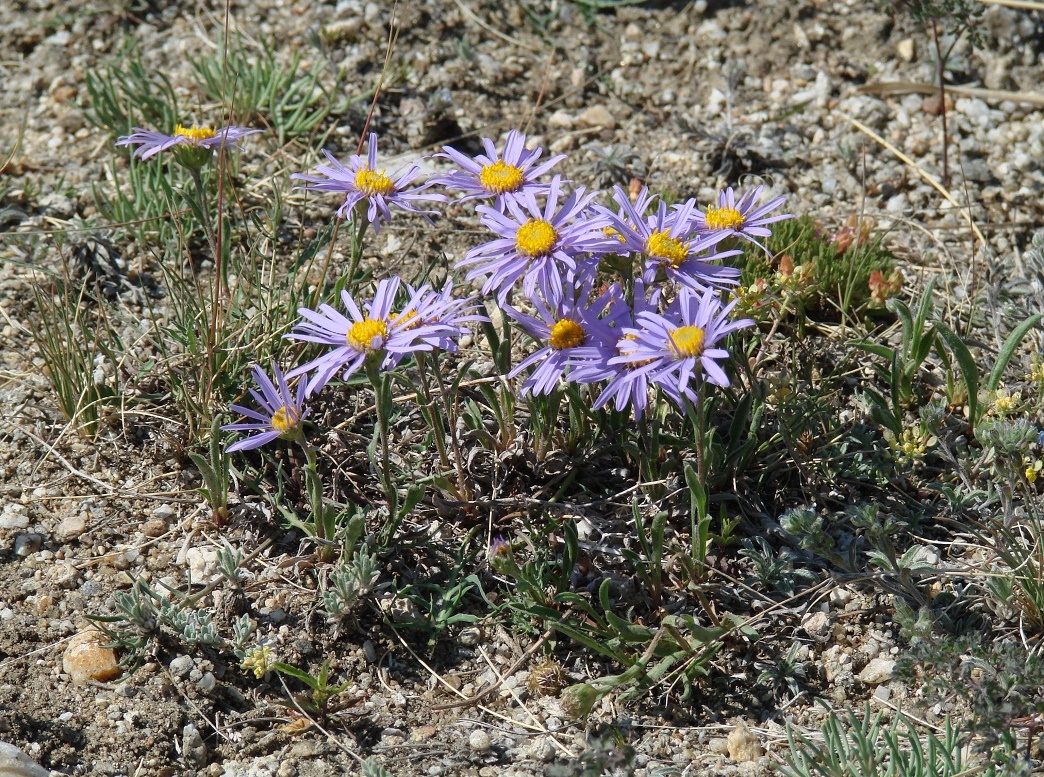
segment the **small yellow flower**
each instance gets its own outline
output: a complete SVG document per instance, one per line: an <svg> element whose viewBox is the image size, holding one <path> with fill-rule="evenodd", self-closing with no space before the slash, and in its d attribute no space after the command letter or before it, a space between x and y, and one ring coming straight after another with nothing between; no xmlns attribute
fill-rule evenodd
<svg viewBox="0 0 1044 777"><path fill-rule="evenodd" d="M1044 467L1044 461L1037 459L1035 460L1030 457L1023 457L1024 474L1028 482L1032 484L1035 483Z"/></svg>
<svg viewBox="0 0 1044 777"><path fill-rule="evenodd" d="M901 434L897 439L891 432L886 431L885 436L890 446L896 453L899 460L906 463L915 464L921 461L927 453L927 449L938 443L936 438L920 427L910 427L903 430Z"/></svg>
<svg viewBox="0 0 1044 777"><path fill-rule="evenodd" d="M548 342L553 349L560 350L578 347L583 343L587 335L583 327L578 323L570 319L563 319L556 322L550 331Z"/></svg>
<svg viewBox="0 0 1044 777"><path fill-rule="evenodd" d="M723 230L728 229L739 230L743 228L745 224L745 219L742 213L735 208L726 206L718 208L712 207L708 207L706 215L707 230Z"/></svg>
<svg viewBox="0 0 1044 777"><path fill-rule="evenodd" d="M1038 383L1044 388L1044 359L1038 358L1034 358L1030 371L1027 376L1027 380Z"/></svg>
<svg viewBox="0 0 1044 777"><path fill-rule="evenodd" d="M1009 395L1007 391L1003 389L998 389L993 397L989 410L990 414L1000 416L1007 416L1017 411L1021 401L1021 395L1019 391Z"/></svg>
<svg viewBox="0 0 1044 777"><path fill-rule="evenodd" d="M501 194L518 191L524 184L524 171L520 167L506 163L502 160L497 160L496 162L483 166L479 173L479 183L488 191L495 194Z"/></svg>
<svg viewBox="0 0 1044 777"><path fill-rule="evenodd" d="M268 646L258 646L248 650L240 665L244 671L252 671L257 679L261 679L269 670L273 658L271 650Z"/></svg>
<svg viewBox="0 0 1044 777"><path fill-rule="evenodd" d="M785 296L801 292L808 288L813 279L814 267L808 262L795 266L790 254L785 254L780 258L775 280L777 286Z"/></svg>
<svg viewBox="0 0 1044 777"><path fill-rule="evenodd" d="M544 257L551 253L558 240L559 235L551 223L541 219L531 219L518 228L516 235L516 247L519 252L532 257Z"/></svg>
<svg viewBox="0 0 1044 777"><path fill-rule="evenodd" d="M735 294L739 301L738 307L745 313L749 313L767 305L771 301L766 294L769 286L768 281L763 278L757 278L754 283L747 287L741 286L737 288Z"/></svg>
<svg viewBox="0 0 1044 777"><path fill-rule="evenodd" d="M669 266L676 269L682 265L689 257L689 244L684 241L673 238L668 231L654 231L646 241L645 253L651 257L666 259Z"/></svg>

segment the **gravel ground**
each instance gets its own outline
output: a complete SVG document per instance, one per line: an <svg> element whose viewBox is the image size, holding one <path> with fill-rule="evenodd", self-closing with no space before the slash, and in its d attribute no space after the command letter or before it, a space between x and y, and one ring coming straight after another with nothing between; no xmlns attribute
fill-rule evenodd
<svg viewBox="0 0 1044 777"><path fill-rule="evenodd" d="M366 623L335 639L315 625L307 562L270 527L236 524L225 537L247 553L276 537L259 556L245 594L285 660L313 664L330 654L353 684L331 734L298 725L275 678L255 683L222 657L165 645L131 676L78 682L75 651L89 614L112 612L112 596L133 580L199 580L214 575L219 533L209 525L179 440L161 420L134 419L87 442L69 429L55 405L34 340L34 285L41 271L60 269L76 234L99 218L91 188L114 189L111 137L86 119L87 76L133 40L148 67L167 75L184 105L213 111L195 86L191 63L220 48L224 9L187 2L128 3L21 0L0 5L0 157L11 157L0 175L0 346L0 738L62 775L316 775L354 773L352 754L375 755L394 775L532 775L589 747L588 733L601 722L617 725L637 752L637 774L752 775L768 773L786 746L783 718L810 727L823 717L814 697L859 707L868 699L885 712L909 692L890 672L900 645L886 600L864 590L838 588L811 609L787 614L775 643L730 645L705 688L680 709L666 698L633 703L605 700L585 727L568 721L556 701L529 697L524 666L481 706L433 710L452 699L445 682L470 695L516 662L524 649L511 634L460 631L433 650ZM495 4L484 0L420 0L400 4L391 80L377 104L373 125L394 155L422 155L461 135L500 136L510 127L524 127L535 142L570 155L564 171L575 181L607 186L638 177L655 190L708 202L725 184L758 181L831 228L860 213L886 231L912 285L937 275L955 300L973 283L996 283L994 317L1039 308L1041 283L1018 259L1042 220L1044 127L1038 107L1018 100L955 95L949 110L952 203L926 180L940 177L942 133L938 98L928 93L866 94L863 87L884 82L932 83L933 65L923 31L865 2L654 3L595 13L563 0ZM373 87L381 71L392 15L386 3L232 2L230 26L250 47L268 41L283 61L295 52L308 64L324 59L353 95ZM991 5L984 14L982 47L958 45L950 63L953 82L1028 94L1040 83L1041 16ZM370 261L392 271L404 245L457 259L475 239L452 215L427 232L400 221L383 230ZM785 708L750 691L756 664L793 639L810 665L810 691ZM313 165L316 150L268 136L246 144L241 163L261 171L249 186ZM329 119L327 148L354 151L367 106L359 102ZM301 196L295 202L303 221L326 207ZM210 603L218 613L240 607L219 590ZM140 247L124 246L128 267L147 261ZM963 203L989 245L982 247L969 228ZM578 661L568 671L579 680L589 667ZM946 709L921 711L935 721Z"/></svg>

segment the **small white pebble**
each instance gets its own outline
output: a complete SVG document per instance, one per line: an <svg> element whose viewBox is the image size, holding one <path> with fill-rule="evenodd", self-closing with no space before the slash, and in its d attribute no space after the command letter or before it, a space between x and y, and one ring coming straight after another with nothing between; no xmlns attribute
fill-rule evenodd
<svg viewBox="0 0 1044 777"><path fill-rule="evenodd" d="M470 734L468 742L471 749L476 752L481 753L487 752L491 746L491 742L489 734L484 729L477 729Z"/></svg>

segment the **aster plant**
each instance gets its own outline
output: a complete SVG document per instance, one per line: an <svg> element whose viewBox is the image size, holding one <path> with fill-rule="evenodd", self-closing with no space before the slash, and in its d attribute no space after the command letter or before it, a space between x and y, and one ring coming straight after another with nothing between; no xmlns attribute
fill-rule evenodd
<svg viewBox="0 0 1044 777"><path fill-rule="evenodd" d="M457 477L455 496L460 501L470 501L471 493L463 468L463 459L457 435L457 402L451 396L457 389L455 382L447 389L440 361L440 351L454 353L458 351L458 338L465 324L489 322L488 317L476 311L478 304L474 297L453 298L453 282L447 282L442 291L436 292L428 285L413 290L407 283L409 299L406 325L416 327L437 327L425 338L433 347L431 351L416 351L422 405L422 412L435 433L433 437L444 470L455 469ZM436 412L429 375L433 376L437 387L441 412ZM445 443L447 435L454 453L452 465ZM429 352L432 360L430 366L427 361Z"/></svg>
<svg viewBox="0 0 1044 777"><path fill-rule="evenodd" d="M616 336L611 324L627 311L622 302L618 286L609 289L593 301L589 302L591 286L589 280L576 289L570 284L552 293L547 301L539 297L531 299L538 316L529 316L508 305L504 311L542 346L519 364L507 377L513 378L529 368L535 368L520 388L522 394L550 394L573 367L588 365L588 370L582 373L583 381L575 377L568 378L578 382L593 382L599 378L599 373L589 367L593 364L604 364L615 352Z"/></svg>
<svg viewBox="0 0 1044 777"><path fill-rule="evenodd" d="M145 160L163 151L174 149L175 160L187 168L198 170L207 163L215 149L225 147L238 150L240 140L250 135L260 133L261 130L245 128L231 125L216 130L209 127L193 125L189 127L177 125L172 135L137 127L133 128L131 134L119 138L114 145L121 146L137 146L133 153L134 157Z"/></svg>
<svg viewBox="0 0 1044 777"><path fill-rule="evenodd" d="M456 348L456 342L463 332L463 324L485 318L473 312L474 304L470 299L460 300L452 298L450 287L436 293L426 286L419 289L408 289L408 298L401 310L394 307L402 281L397 277L379 281L372 301L359 306L347 291L340 292L346 315L324 303L317 312L307 308L298 309L304 320L287 337L291 339L331 346L328 352L292 370L290 376L312 374L308 389L309 394L318 391L340 371L344 380L363 369L375 391L381 459L380 475L388 503L390 519L383 532L390 538L400 517L398 510L398 491L390 464L389 432L392 401L390 371L407 355Z"/></svg>
<svg viewBox="0 0 1044 777"><path fill-rule="evenodd" d="M631 366L631 376L644 374L681 408L686 400L695 402L699 384L704 381L719 386L729 386L729 378L718 362L730 358L727 349L712 347L731 332L754 325L751 319L729 321L729 315L737 303L735 299L723 306L716 290L709 290L699 295L682 286L675 306L670 306L664 315L645 310L636 316L636 326L622 329L624 341L619 344L620 354L610 359L610 364L623 364Z"/></svg>
<svg viewBox="0 0 1044 777"><path fill-rule="evenodd" d="M448 280L441 291L436 291L429 285L414 289L407 284L409 300L406 310L403 314L406 318L405 323L412 328L425 328L424 338L436 349L454 353L458 350L458 339L463 330L465 324L487 322L489 317L477 312L478 302L475 297L457 298L453 296L453 282Z"/></svg>
<svg viewBox="0 0 1044 777"><path fill-rule="evenodd" d="M459 304L450 298L431 297L426 289L414 294L402 311L394 311L395 301L401 282L398 277L379 281L373 300L360 307L346 290L340 293L347 316L325 303L316 311L303 307L298 311L304 320L287 336L291 339L331 346L330 351L289 372L290 377L314 372L308 388L309 393L318 392L341 370L345 380L361 368L384 370L393 368L408 354L446 346L460 337Z"/></svg>
<svg viewBox="0 0 1044 777"><path fill-rule="evenodd" d="M565 159L565 155L555 155L541 164L537 164L544 151L540 148L529 150L525 149L526 136L517 130L511 130L507 136L502 154L498 153L493 141L487 138L481 139L485 153L471 158L449 146L444 146L434 157L450 160L462 169L434 177L431 182L464 193L457 198L457 202L493 198L495 209L503 211L508 201L517 200L524 193L547 195L549 184L538 183L537 179L550 171L556 164Z"/></svg>
<svg viewBox="0 0 1044 777"><path fill-rule="evenodd" d="M292 392L283 373L274 362L271 367L275 382L257 364L251 369L257 389L250 389L249 393L261 411L237 404L230 405L230 409L250 420L225 425L220 428L225 432L257 432L226 447L226 453L259 448L277 439L293 440L300 439L303 433L302 423L309 413L304 404L308 393L308 378L302 378L298 383L296 394Z"/></svg>
<svg viewBox="0 0 1044 777"><path fill-rule="evenodd" d="M507 200L505 213L488 206L478 206L483 225L493 231L498 237L471 250L457 263L457 268L468 268L467 279L487 277L482 289L484 294L495 293L499 303L505 302L513 286L520 280L525 297L533 298L538 290L547 300L572 277L578 282L594 272L594 264L583 259L593 254L606 251L615 245L602 229L610 224L604 217L589 214L586 209L597 193L587 193L583 186L565 197L560 177L556 176L550 183L545 204L540 207L533 192L524 192L515 200Z"/></svg>
<svg viewBox="0 0 1044 777"><path fill-rule="evenodd" d="M659 201L655 212L647 216L645 211L656 201L644 187L633 204L621 187L616 187L613 196L620 210L616 212L603 208L599 209L610 222L620 244L616 252L625 251L643 258L643 279L650 284L664 278L697 291L738 283L739 269L714 263L741 253L737 250L712 252L716 245L730 234L712 231L699 235L693 235L693 213L697 204L691 199L670 211L665 202Z"/></svg>
<svg viewBox="0 0 1044 777"><path fill-rule="evenodd" d="M701 484L706 482L704 383L728 387L729 379L720 362L729 358L729 351L716 345L730 333L754 324L749 318L730 322L729 315L737 303L735 299L723 305L718 291L710 289L700 294L680 286L677 299L662 314L644 310L635 316L636 327L624 327L618 345L619 355L609 360L609 364L621 365L625 368L612 392L597 402L604 404L613 396L629 396L635 404L636 414L644 398L638 394L649 386L657 387L695 422L698 479Z"/></svg>
<svg viewBox="0 0 1044 777"><path fill-rule="evenodd" d="M793 214L770 214L782 206L786 198L782 196L773 199L761 206L757 204L764 186L757 186L745 192L738 199L732 186L720 191L717 206L708 206L706 212L697 211L691 213L692 225L695 231L701 235L718 235L719 240L734 236L750 241L767 251L759 240L772 235L768 225L786 219L793 218Z"/></svg>
<svg viewBox="0 0 1044 777"><path fill-rule="evenodd" d="M416 164L406 165L389 174L384 168L379 168L377 160L377 134L370 132L367 143L367 154L365 158L358 154L350 155L347 164L342 163L327 150L322 150L330 164L317 166L315 174L294 173L290 178L307 182L301 189L342 194L344 198L336 214L341 218L349 218L361 203L366 202L366 217L364 225L372 225L376 234L381 224L391 219L391 206L407 212L419 214L427 218L438 213L417 207L417 203L446 201L444 195L425 191L431 184L411 186L420 174L420 166Z"/></svg>
<svg viewBox="0 0 1044 777"><path fill-rule="evenodd" d="M659 308L662 288L654 287L647 293L644 281L639 277L635 282L632 297L632 304L623 306L624 315L616 319L614 330L615 346L603 361L591 361L579 366L573 373L577 382L607 382L592 407L598 409L612 402L618 413L630 408L636 420L641 420L648 405L649 385L647 371L634 372L643 364L619 361L615 357L628 352L636 336L631 332L639 326L638 319L645 312L656 312Z"/></svg>
<svg viewBox="0 0 1044 777"><path fill-rule="evenodd" d="M226 255L222 248L223 239L220 222L217 228L211 223L207 201L207 194L201 171L211 159L215 149L238 149L241 139L262 131L230 125L219 129L194 125L188 127L178 124L172 135L135 127L130 135L117 138L116 146L137 146L132 156L145 160L164 151L173 150L174 159L187 170L193 182L197 198L198 210L215 265L215 278L210 314L210 331L208 335L207 348L211 366L216 348L214 337L222 312L221 299L227 295L228 284Z"/></svg>
<svg viewBox="0 0 1044 777"><path fill-rule="evenodd" d="M278 439L286 440L298 445L306 457L303 472L311 515L310 520L302 521L290 510L280 505L280 510L291 524L301 529L319 543L319 556L326 559L332 551L332 539L336 529L337 511L324 500L322 483L318 470L317 452L305 436L303 422L310 412L305 405L309 390L307 375L300 378L295 392L290 389L287 378L274 362L271 366L274 381L257 365L251 369L257 389L248 390L260 410L233 403L229 408L248 420L225 425L220 428L228 432L256 432L226 447L226 453L258 449Z"/></svg>

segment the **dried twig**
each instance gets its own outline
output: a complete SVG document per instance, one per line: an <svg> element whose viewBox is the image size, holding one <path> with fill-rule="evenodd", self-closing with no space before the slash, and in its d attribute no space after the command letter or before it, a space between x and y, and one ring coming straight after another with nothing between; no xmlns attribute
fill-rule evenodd
<svg viewBox="0 0 1044 777"><path fill-rule="evenodd" d="M1033 10L1044 10L1044 3L1038 2L1034 2L1031 0L977 0L981 3L988 5L996 5L1018 9Z"/></svg>
<svg viewBox="0 0 1044 777"><path fill-rule="evenodd" d="M982 88L978 87L946 85L946 91L957 96L975 97L988 101L1008 101L1037 106L1044 106L1044 94L1033 92L1020 92ZM862 86L857 91L861 93L878 96L908 94L933 94L938 92L938 86L914 82L880 82Z"/></svg>
<svg viewBox="0 0 1044 777"><path fill-rule="evenodd" d="M988 244L983 234L972 218L970 207L963 206L957 201L946 187L913 160L884 138L861 122L841 112L841 116L862 132L871 138L917 172L926 182L934 188L952 205L963 215L973 233L983 246Z"/></svg>
<svg viewBox="0 0 1044 777"><path fill-rule="evenodd" d="M460 0L454 0L462 14L475 24L498 39L502 40L511 45L530 51L541 51L541 48L505 34L496 29L481 19Z"/></svg>
<svg viewBox="0 0 1044 777"><path fill-rule="evenodd" d="M501 676L500 680L474 696L460 701L432 706L433 711L440 711L470 706L479 703L499 688L506 678L511 676L521 668L546 642L554 633L554 629L550 628L541 635L539 639L530 646L516 662Z"/></svg>

